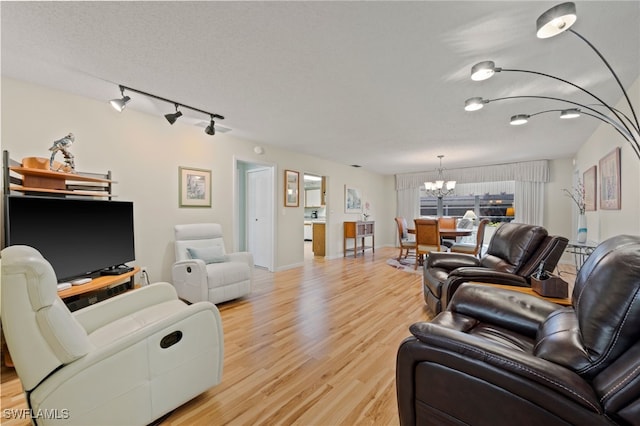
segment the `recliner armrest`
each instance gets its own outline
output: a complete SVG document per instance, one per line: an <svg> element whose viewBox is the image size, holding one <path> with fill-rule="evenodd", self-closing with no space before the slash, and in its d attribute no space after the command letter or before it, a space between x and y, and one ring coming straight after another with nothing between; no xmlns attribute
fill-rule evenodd
<svg viewBox="0 0 640 426"><path fill-rule="evenodd" d="M184 260L177 261L173 264L173 268L176 268L178 266L190 266L197 269L199 273L200 272L206 276L206 264L203 260L199 259L188 259Z"/></svg>
<svg viewBox="0 0 640 426"><path fill-rule="evenodd" d="M404 341L398 354L398 370L403 366L414 369L416 364L422 361L431 361L466 373L471 377L493 383L513 394L529 400L534 396L527 393L525 383L534 382L569 400L584 407L589 411L596 413L601 411L598 400L591 386L576 373L566 368L524 352L507 348L496 343L431 323L416 323L409 327L415 338L409 338ZM538 395L542 398L553 399L548 395ZM407 375L399 370L398 375Z"/></svg>
<svg viewBox="0 0 640 426"><path fill-rule="evenodd" d="M552 312L562 309L562 306L534 296L504 289L467 283L461 285L451 300L447 310L508 329L530 337L535 338L539 327Z"/></svg>
<svg viewBox="0 0 640 426"><path fill-rule="evenodd" d="M480 261L475 256L459 253L442 253L434 252L429 254L425 268L439 268L450 271L454 270L461 267L479 267Z"/></svg>
<svg viewBox="0 0 640 426"><path fill-rule="evenodd" d="M230 261L234 261L247 263L252 270L253 268L253 257L252 253L248 252L235 252L233 253L228 253L224 256Z"/></svg>
<svg viewBox="0 0 640 426"><path fill-rule="evenodd" d="M479 267L463 267L453 270L449 275L448 280L482 282L496 284L509 285L523 287L530 287L530 285L525 278L518 275L494 270L489 268Z"/></svg>

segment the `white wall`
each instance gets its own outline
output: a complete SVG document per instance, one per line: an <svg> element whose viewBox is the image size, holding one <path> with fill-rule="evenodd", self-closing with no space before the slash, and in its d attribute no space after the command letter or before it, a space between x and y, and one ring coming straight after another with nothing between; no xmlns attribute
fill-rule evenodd
<svg viewBox="0 0 640 426"><path fill-rule="evenodd" d="M597 186L597 210L593 212L587 212L588 239L599 242L616 235L623 234L640 235L640 160L633 152L628 142L608 124L603 123L586 143L581 147L575 158L576 162L575 168L582 179L582 173L594 165L598 165L600 159L617 147L621 147L621 210L601 210L599 202L600 192L599 181ZM628 92L635 109L640 108L640 78L631 87ZM628 112L628 107L621 101L615 107L621 111ZM597 174L599 180L600 176L600 171L598 167ZM635 111L640 115L640 109ZM587 117L583 119L591 119Z"/></svg>
<svg viewBox="0 0 640 426"><path fill-rule="evenodd" d="M171 127L162 116L144 114L129 108L121 113L115 112L106 100L101 102L8 78L2 78L2 119L1 126L2 146L16 160L31 156L48 157L51 143L72 131L75 135L75 142L71 150L75 156L77 170L102 172L110 169L116 181L114 192L118 199L135 201L136 264L148 267L153 281L171 279L170 269L173 261L173 224L210 221L222 223L227 251L238 245L233 239L233 190L234 158L277 165L276 236L276 270L303 264L303 204L298 208L284 208L284 170L288 169L328 176L327 253L329 257L342 257L342 221L357 219L361 216L344 214L344 184L360 188L366 201L370 201L372 218L377 221L376 246L393 245L395 241L393 222L395 211L395 193L393 189L393 176L385 176L266 145L264 155L257 155L253 150L256 144L232 137L232 132L211 137L201 128L177 122ZM212 170L212 208L178 208L178 169L179 165Z"/></svg>
<svg viewBox="0 0 640 426"><path fill-rule="evenodd" d="M549 160L550 176L550 180L545 186L545 195L544 218L543 225L551 235L561 235L571 240L575 240L575 233L572 224L572 216L571 199L565 195L562 188L571 188L573 173L572 159Z"/></svg>

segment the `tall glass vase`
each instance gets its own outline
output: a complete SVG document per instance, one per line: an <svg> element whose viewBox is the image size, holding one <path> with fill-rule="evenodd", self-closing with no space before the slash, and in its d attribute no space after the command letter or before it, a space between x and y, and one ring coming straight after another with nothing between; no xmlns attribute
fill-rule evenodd
<svg viewBox="0 0 640 426"><path fill-rule="evenodd" d="M577 234L576 241L579 243L585 243L587 240L587 224L586 217L584 213L580 214L579 213L578 219Z"/></svg>

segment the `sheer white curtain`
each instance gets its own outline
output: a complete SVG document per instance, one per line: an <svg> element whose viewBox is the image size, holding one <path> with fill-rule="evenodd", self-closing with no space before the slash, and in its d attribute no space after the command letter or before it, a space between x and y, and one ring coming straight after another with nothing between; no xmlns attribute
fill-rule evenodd
<svg viewBox="0 0 640 426"><path fill-rule="evenodd" d="M413 229L413 219L420 217L419 194L419 188L415 187L411 188L408 188L397 190L397 216L405 218L409 227Z"/></svg>
<svg viewBox="0 0 640 426"><path fill-rule="evenodd" d="M514 203L515 213L514 221L516 222L542 226L544 217L544 182L529 182L515 181Z"/></svg>
<svg viewBox="0 0 640 426"><path fill-rule="evenodd" d="M487 182L494 182L515 181L514 201L515 205L515 221L529 224L542 225L544 212L544 184L549 181L549 168L547 159L529 162L513 163L468 168L452 169L445 169L445 175L448 180L456 180L458 184L471 184ZM408 221L419 215L419 188L426 181L433 181L437 176L437 171L396 175L397 207L397 215L406 217Z"/></svg>

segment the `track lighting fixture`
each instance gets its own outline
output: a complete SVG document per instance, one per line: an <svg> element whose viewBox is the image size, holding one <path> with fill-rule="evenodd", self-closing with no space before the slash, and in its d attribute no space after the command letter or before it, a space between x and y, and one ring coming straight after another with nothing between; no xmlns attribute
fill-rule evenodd
<svg viewBox="0 0 640 426"><path fill-rule="evenodd" d="M119 112L122 112L126 105L131 99L129 96L125 96L124 93L124 87L120 85L120 90L122 97L122 98L111 99L110 103L114 109L115 109Z"/></svg>
<svg viewBox="0 0 640 426"><path fill-rule="evenodd" d="M181 113L178 109L179 104L175 104L176 113L171 113L165 114L165 117L170 124L173 125L178 118L182 116L182 111Z"/></svg>
<svg viewBox="0 0 640 426"><path fill-rule="evenodd" d="M176 112L165 114L165 117L169 123L173 125L183 114L179 109L179 107L186 108L209 116L211 121L209 126L205 129L205 133L209 135L215 135L215 127L214 119L224 120L224 116L212 113L177 102L161 97L143 91L120 85L119 86L122 98L113 99L109 102L117 111L121 112L125 106L131 99L130 97L124 95L124 91L126 90L130 91L165 102L174 104Z"/></svg>
<svg viewBox="0 0 640 426"><path fill-rule="evenodd" d="M215 135L215 124L213 114L211 117L210 125L206 127L205 132L206 134L211 135Z"/></svg>

